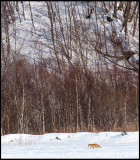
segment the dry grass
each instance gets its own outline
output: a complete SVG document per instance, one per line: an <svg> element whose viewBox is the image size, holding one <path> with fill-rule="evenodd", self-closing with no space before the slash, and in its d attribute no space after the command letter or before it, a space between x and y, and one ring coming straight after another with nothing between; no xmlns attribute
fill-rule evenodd
<svg viewBox="0 0 140 160"><path fill-rule="evenodd" d="M128 123L124 125L123 125L120 127L115 127L110 130L112 131L121 132L124 131L122 132L126 131L124 132L130 132L139 131L139 125L135 123Z"/></svg>

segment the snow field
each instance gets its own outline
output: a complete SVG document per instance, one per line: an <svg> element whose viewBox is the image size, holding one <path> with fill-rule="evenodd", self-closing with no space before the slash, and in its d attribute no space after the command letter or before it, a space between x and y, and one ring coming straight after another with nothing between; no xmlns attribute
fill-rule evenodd
<svg viewBox="0 0 140 160"><path fill-rule="evenodd" d="M121 132L105 132L95 133L83 132L79 132L77 133L50 133L42 135L38 135L18 134L12 134L6 135L1 137L2 142L1 143L2 148L1 150L1 154L2 158L138 158L139 156L139 132L127 132L128 134L124 136L121 135ZM103 148L91 149L88 146L88 144L93 144L91 143L97 143Z"/></svg>

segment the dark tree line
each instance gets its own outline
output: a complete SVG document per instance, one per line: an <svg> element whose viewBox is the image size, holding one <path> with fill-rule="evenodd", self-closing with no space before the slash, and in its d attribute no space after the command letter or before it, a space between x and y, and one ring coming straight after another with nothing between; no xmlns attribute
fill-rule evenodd
<svg viewBox="0 0 140 160"><path fill-rule="evenodd" d="M137 108L138 102L135 85L137 85L135 79L129 71L125 71L120 69L115 66L112 70L107 67L102 71L100 66L96 66L99 71L95 73L90 68L84 73L83 67L77 62L74 63L74 68L67 66L64 74L60 74L54 70L57 68L47 69L48 61L41 61L32 63L23 57L18 59L13 59L5 77L2 77L1 86L1 126L4 134L13 133L24 133L41 134L47 132L72 132L83 131L118 130L123 131L125 126L127 130L129 125L135 130L138 123L138 113Z"/></svg>

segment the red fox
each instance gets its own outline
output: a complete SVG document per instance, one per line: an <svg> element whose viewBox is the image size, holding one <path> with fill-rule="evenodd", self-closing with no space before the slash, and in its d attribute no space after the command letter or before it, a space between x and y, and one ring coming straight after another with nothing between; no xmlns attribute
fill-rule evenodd
<svg viewBox="0 0 140 160"><path fill-rule="evenodd" d="M90 145L90 149L92 146L94 150L94 147L98 148L102 148L100 145L96 144L88 144L88 148Z"/></svg>

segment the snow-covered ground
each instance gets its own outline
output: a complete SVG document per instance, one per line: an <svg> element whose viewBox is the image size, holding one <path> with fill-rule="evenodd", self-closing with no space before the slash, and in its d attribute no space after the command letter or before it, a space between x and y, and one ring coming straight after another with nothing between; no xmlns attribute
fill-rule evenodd
<svg viewBox="0 0 140 160"><path fill-rule="evenodd" d="M121 132L104 132L94 133L88 132L68 133L50 133L42 135L17 134L11 134L3 136L1 136L1 158L139 158L139 133L138 131L136 132L127 132L127 135L122 136ZM91 149L88 146L88 144L94 144L94 143L98 144L103 148Z"/></svg>

